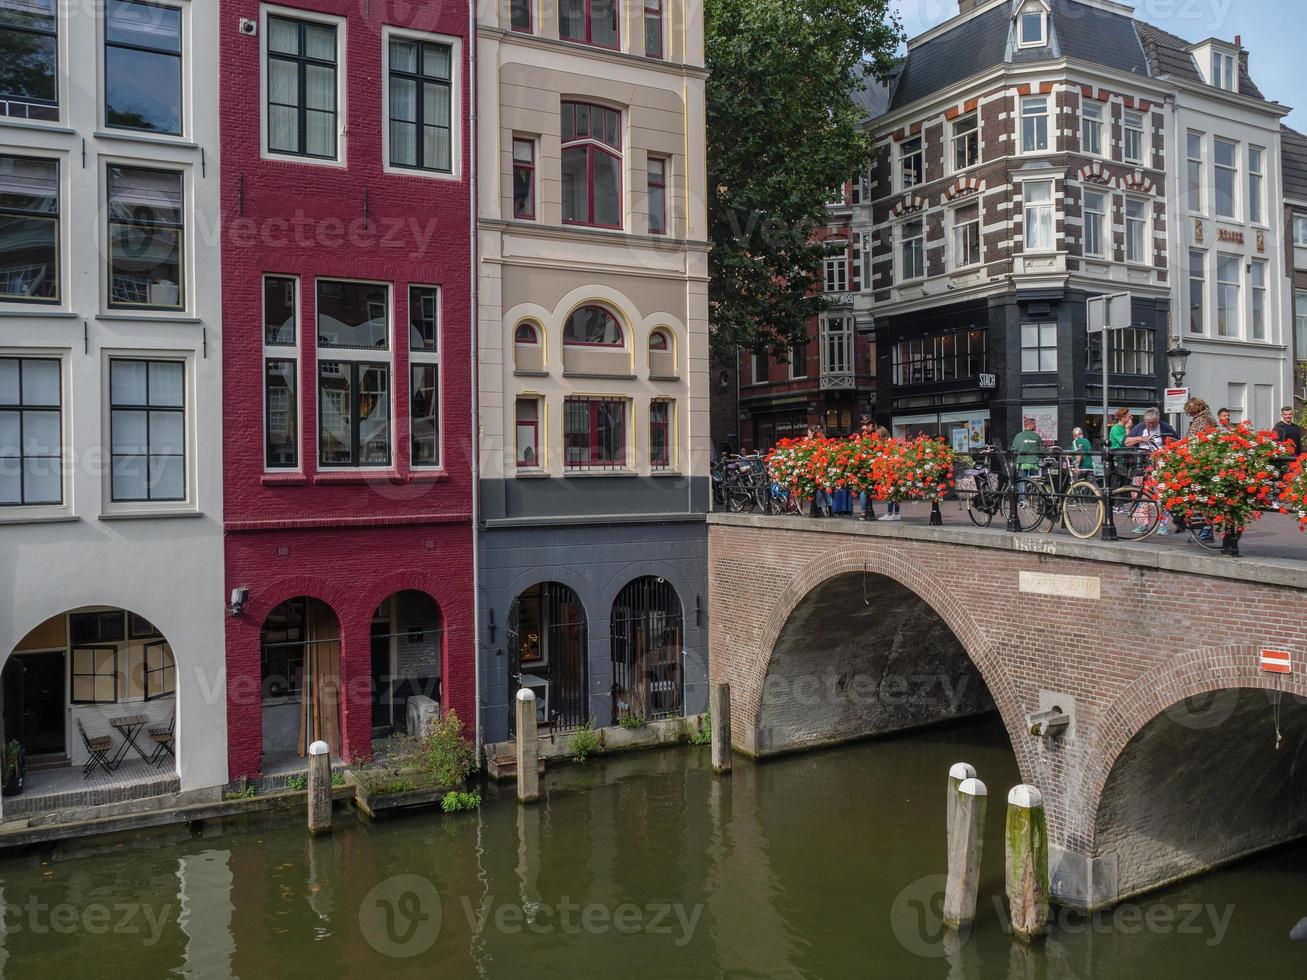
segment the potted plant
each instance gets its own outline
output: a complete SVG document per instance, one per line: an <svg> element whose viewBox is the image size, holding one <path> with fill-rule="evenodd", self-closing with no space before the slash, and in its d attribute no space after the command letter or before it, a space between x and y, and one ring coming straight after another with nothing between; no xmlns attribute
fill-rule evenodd
<svg viewBox="0 0 1307 980"><path fill-rule="evenodd" d="M3 783L0 787L0 795L7 797L19 795L23 791L26 774L25 750L18 740L14 739L0 747L0 764L3 768Z"/></svg>

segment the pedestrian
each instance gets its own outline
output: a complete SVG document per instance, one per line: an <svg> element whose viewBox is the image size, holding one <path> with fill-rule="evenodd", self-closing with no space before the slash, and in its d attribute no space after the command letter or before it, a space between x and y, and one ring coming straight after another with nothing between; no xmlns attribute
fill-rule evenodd
<svg viewBox="0 0 1307 980"><path fill-rule="evenodd" d="M1114 421L1109 431L1108 442L1108 449L1117 450L1125 448L1125 441L1135 423L1134 415L1128 408L1122 407L1113 416Z"/></svg>
<svg viewBox="0 0 1307 980"><path fill-rule="evenodd" d="M1092 453L1092 444L1085 435L1084 430L1078 426L1072 429L1072 449L1075 454L1072 458L1072 466L1079 476L1084 476L1093 471L1093 459L1087 454Z"/></svg>
<svg viewBox="0 0 1307 980"><path fill-rule="evenodd" d="M1190 419L1186 435L1191 436L1198 435L1218 427L1218 423L1212 414L1209 406L1202 398L1192 397L1184 404L1184 414Z"/></svg>
<svg viewBox="0 0 1307 980"><path fill-rule="evenodd" d="M870 492L865 489L859 492L859 520L863 521L876 520L873 501ZM860 430L850 438L858 440L868 440L874 438L876 434L871 416L862 416L860 422Z"/></svg>
<svg viewBox="0 0 1307 980"><path fill-rule="evenodd" d="M1286 406L1281 409L1281 419L1274 428L1274 432L1278 440L1290 443L1292 447L1292 455L1296 457L1302 454L1302 440L1303 436L1301 427L1294 420L1294 415L1292 407Z"/></svg>
<svg viewBox="0 0 1307 980"><path fill-rule="evenodd" d="M1023 429L1014 437L1011 448L1016 454L1016 462L1018 470L1022 475L1030 475L1038 472L1040 456L1044 447L1042 438L1036 430L1037 422L1032 418L1025 418L1023 424Z"/></svg>
<svg viewBox="0 0 1307 980"><path fill-rule="evenodd" d="M1217 414L1217 421L1220 428L1225 429L1233 428L1232 413L1232 409L1222 407Z"/></svg>
<svg viewBox="0 0 1307 980"><path fill-rule="evenodd" d="M1143 420L1132 429L1126 439L1126 447L1150 454L1160 451L1169 441L1177 440L1178 436L1173 427L1161 419L1160 413L1155 409L1149 409L1145 414ZM1164 514L1157 531L1160 536L1170 534L1170 514ZM1134 533L1143 533L1147 530L1146 526L1135 525Z"/></svg>

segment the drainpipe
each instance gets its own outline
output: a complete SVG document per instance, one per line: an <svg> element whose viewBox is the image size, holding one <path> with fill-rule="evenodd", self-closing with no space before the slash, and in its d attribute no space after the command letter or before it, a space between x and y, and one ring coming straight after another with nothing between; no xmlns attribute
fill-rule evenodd
<svg viewBox="0 0 1307 980"><path fill-rule="evenodd" d="M478 143L478 25L476 0L468 0L469 30L469 142L468 165L470 201L470 239L471 261L470 303L471 435L470 447L472 506L472 535L474 682L475 712L474 729L477 754L480 759L483 742L483 719L480 670L481 664L480 625L481 621L479 549L480 528L479 445L479 296L478 183L477 159Z"/></svg>

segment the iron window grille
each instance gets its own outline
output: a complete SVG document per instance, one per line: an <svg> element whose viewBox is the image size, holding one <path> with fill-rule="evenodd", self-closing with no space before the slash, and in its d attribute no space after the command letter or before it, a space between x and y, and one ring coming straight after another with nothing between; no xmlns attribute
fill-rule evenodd
<svg viewBox="0 0 1307 980"><path fill-rule="evenodd" d="M624 399L602 398L567 398L564 407L564 432L565 466L570 471L619 470L628 468L626 436L627 403Z"/></svg>
<svg viewBox="0 0 1307 980"><path fill-rule="evenodd" d="M612 692L612 724L618 724L625 719L652 721L681 715L684 710L683 644L684 632L682 605L674 587L662 578L647 576L629 582L615 598L611 613L613 687Z"/></svg>

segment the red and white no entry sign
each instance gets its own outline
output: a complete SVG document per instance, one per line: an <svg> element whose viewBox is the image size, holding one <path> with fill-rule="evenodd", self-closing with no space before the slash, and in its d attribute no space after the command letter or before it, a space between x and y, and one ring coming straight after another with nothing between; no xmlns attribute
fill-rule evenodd
<svg viewBox="0 0 1307 980"><path fill-rule="evenodd" d="M1292 673L1292 665L1290 653L1283 651L1267 650L1263 649L1260 654L1260 666L1263 671L1272 673L1287 674Z"/></svg>

